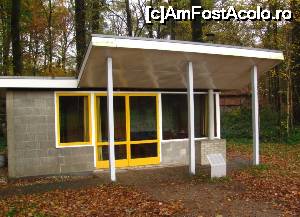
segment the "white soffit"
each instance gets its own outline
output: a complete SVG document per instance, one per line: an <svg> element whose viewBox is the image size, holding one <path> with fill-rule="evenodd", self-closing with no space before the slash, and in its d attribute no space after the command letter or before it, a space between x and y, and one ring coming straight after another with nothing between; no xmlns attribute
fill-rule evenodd
<svg viewBox="0 0 300 217"><path fill-rule="evenodd" d="M37 77L16 76L7 77L9 76L0 76L0 88L77 88L78 84L78 80L74 78L57 78Z"/></svg>
<svg viewBox="0 0 300 217"><path fill-rule="evenodd" d="M282 52L278 51L237 47L231 46L164 40L160 40L133 38L127 38L98 35L93 35L79 75L79 87L106 87L106 61L107 57L112 57L113 65L114 87L119 88L186 88L186 68L189 61L193 62L194 74L194 88L213 89L239 89L244 87L250 83L250 70L253 65L258 65L259 76L272 68L284 59Z"/></svg>

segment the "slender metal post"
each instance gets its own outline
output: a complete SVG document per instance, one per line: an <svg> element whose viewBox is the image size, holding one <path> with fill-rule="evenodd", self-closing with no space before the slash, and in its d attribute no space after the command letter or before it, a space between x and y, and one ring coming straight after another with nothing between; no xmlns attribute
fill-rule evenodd
<svg viewBox="0 0 300 217"><path fill-rule="evenodd" d="M194 100L193 81L193 67L192 62L188 62L187 72L187 76L188 98L188 132L189 138L188 142L189 152L189 170L190 174L195 175L196 171L195 170L195 144L194 125Z"/></svg>
<svg viewBox="0 0 300 217"><path fill-rule="evenodd" d="M109 155L109 163L110 171L111 181L116 181L115 161L114 139L114 120L113 101L113 81L112 62L112 58L108 56L107 61L107 102L108 122L108 135Z"/></svg>
<svg viewBox="0 0 300 217"><path fill-rule="evenodd" d="M255 165L259 165L259 105L258 100L257 75L257 67L255 64L252 68L251 73L252 94L252 118L253 138L253 164Z"/></svg>

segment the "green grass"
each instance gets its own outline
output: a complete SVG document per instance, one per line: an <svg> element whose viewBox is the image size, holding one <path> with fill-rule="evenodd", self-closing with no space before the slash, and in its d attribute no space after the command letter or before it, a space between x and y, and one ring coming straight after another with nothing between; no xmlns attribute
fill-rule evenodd
<svg viewBox="0 0 300 217"><path fill-rule="evenodd" d="M231 178L228 176L217 178L211 178L210 175L209 175L202 173L198 173L192 178L197 182L206 183L215 184L222 183L226 183L231 182Z"/></svg>
<svg viewBox="0 0 300 217"><path fill-rule="evenodd" d="M232 179L228 176L223 177L215 178L217 177L213 178L211 178L209 179L209 183L215 184L220 183L227 183L232 181Z"/></svg>
<svg viewBox="0 0 300 217"><path fill-rule="evenodd" d="M6 214L7 217L12 217L16 216L17 211L15 207L11 207L7 213Z"/></svg>
<svg viewBox="0 0 300 217"><path fill-rule="evenodd" d="M264 164L260 164L260 165L248 167L247 170L251 175L255 176L259 176L263 174L264 172L269 170L270 169L270 165Z"/></svg>

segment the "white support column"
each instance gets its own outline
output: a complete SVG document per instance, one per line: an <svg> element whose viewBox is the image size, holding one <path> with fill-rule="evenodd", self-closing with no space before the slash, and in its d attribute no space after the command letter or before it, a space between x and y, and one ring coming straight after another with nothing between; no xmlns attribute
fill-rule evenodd
<svg viewBox="0 0 300 217"><path fill-rule="evenodd" d="M188 102L188 130L189 140L188 145L189 149L189 170L190 174L195 175L196 171L195 170L195 144L194 125L194 100L193 81L193 67L192 62L188 62L187 70L187 74Z"/></svg>
<svg viewBox="0 0 300 217"><path fill-rule="evenodd" d="M211 88L208 92L208 98L209 110L208 114L209 112L209 130L208 134L209 140L213 140L215 136L215 128L214 124L215 126L214 116L215 108L214 103L215 105L214 100L214 96L213 91Z"/></svg>
<svg viewBox="0 0 300 217"><path fill-rule="evenodd" d="M217 92L215 94L215 98L216 114L216 124L217 138L219 138L220 140L221 136L220 123L220 94L221 93Z"/></svg>
<svg viewBox="0 0 300 217"><path fill-rule="evenodd" d="M107 61L107 101L108 121L108 135L109 155L109 163L110 171L111 181L116 181L115 161L114 139L114 120L113 101L113 81L112 62L112 58L108 56Z"/></svg>
<svg viewBox="0 0 300 217"><path fill-rule="evenodd" d="M255 165L259 165L259 108L258 99L257 74L257 67L255 64L252 68L251 73L252 93L252 118L253 138L253 164Z"/></svg>
<svg viewBox="0 0 300 217"><path fill-rule="evenodd" d="M158 112L159 116L158 114L159 120L159 142L160 140L159 144L160 148L159 146L160 154L160 162L162 162L162 144L163 136L162 115L162 104L161 93L159 93L158 96L158 105L159 103L158 107L159 106Z"/></svg>
<svg viewBox="0 0 300 217"><path fill-rule="evenodd" d="M97 146L96 135L96 123L95 118L96 120L95 113L96 113L95 108L95 103L96 105L95 98L95 94L93 91L91 94L91 116L92 124L91 122L92 130L92 144L94 148L94 167L96 168L97 157L96 155L97 151L96 153Z"/></svg>

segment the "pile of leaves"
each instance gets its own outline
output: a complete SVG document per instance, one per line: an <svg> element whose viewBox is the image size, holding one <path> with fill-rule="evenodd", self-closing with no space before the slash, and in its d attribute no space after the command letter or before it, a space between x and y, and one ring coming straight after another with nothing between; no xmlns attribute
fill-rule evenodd
<svg viewBox="0 0 300 217"><path fill-rule="evenodd" d="M287 217L291 215L295 216L300 213L300 147L298 146L287 147L283 145L276 145L265 145L262 151L261 159L261 163L259 166L249 167L239 171L235 171L232 175L233 180L237 181L245 187L245 191L239 192L236 196L246 200L253 199L259 201L268 201L272 203L274 207L283 210ZM251 155L249 151L242 150L237 148L236 151L240 156L242 153L247 160ZM233 150L232 155L236 155Z"/></svg>
<svg viewBox="0 0 300 217"><path fill-rule="evenodd" d="M93 178L93 175L83 175L71 176L67 175L51 176L30 177L24 178L12 179L8 179L7 176L1 176L1 172L0 174L0 189L9 188L15 187L26 186L41 184L56 183L73 181L86 179Z"/></svg>
<svg viewBox="0 0 300 217"><path fill-rule="evenodd" d="M182 204L175 202L167 203L154 200L149 196L131 187L116 185L100 185L102 186L90 187L85 189L75 190L58 190L40 194L34 194L9 197L10 198L0 200L0 216L170 216L182 210Z"/></svg>

